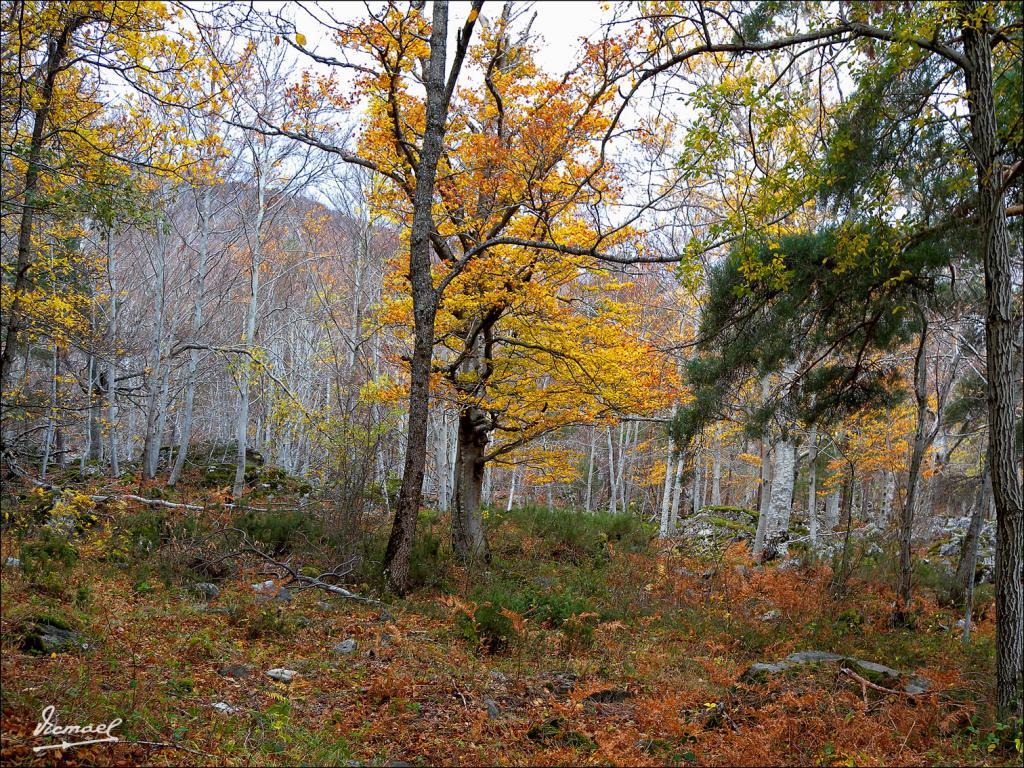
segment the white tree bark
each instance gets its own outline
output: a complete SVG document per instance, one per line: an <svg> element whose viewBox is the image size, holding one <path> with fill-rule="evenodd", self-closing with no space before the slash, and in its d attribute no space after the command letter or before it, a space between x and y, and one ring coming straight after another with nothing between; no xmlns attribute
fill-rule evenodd
<svg viewBox="0 0 1024 768"><path fill-rule="evenodd" d="M250 290L243 335L243 344L246 349L252 351L254 345L260 285L260 272L262 265L262 231L266 210L266 178L268 171L266 159L266 136L252 139L259 144L260 148L252 147L254 169L256 176L256 209L253 221L253 236L249 243L250 257ZM237 445L236 470L232 491L233 497L238 498L244 489L245 476L252 359L246 358L242 360L239 387L239 406L236 424L236 441Z"/></svg>
<svg viewBox="0 0 1024 768"><path fill-rule="evenodd" d="M674 467L673 460L673 442L670 438L666 457L665 478L663 486L661 505L660 525L659 534L662 539L669 537L669 531L670 515Z"/></svg>

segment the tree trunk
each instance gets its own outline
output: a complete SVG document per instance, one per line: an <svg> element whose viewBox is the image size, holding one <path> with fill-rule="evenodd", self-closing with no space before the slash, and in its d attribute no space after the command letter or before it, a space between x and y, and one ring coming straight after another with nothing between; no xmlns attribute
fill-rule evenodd
<svg viewBox="0 0 1024 768"><path fill-rule="evenodd" d="M716 440L715 449L713 459L712 474L711 505L718 506L722 505L721 493L722 446L721 440Z"/></svg>
<svg viewBox="0 0 1024 768"><path fill-rule="evenodd" d="M758 494L759 508L759 515L752 552L755 559L760 557L764 549L765 538L768 531L770 500L772 484L772 450L771 446L766 447L762 438L761 447L761 460L760 485Z"/></svg>
<svg viewBox="0 0 1024 768"><path fill-rule="evenodd" d="M0 391L7 391L13 361L19 345L23 322L22 313L22 298L31 286L32 250L35 217L38 205L37 195L40 173L44 167L43 150L47 135L46 128L52 104L54 84L63 67L73 33L88 20L88 15L76 14L66 24L59 34L49 39L47 55L44 66L45 75L33 117L33 128L29 144L22 195L23 200L16 250L17 255L10 304L6 313L7 327L3 349L0 355Z"/></svg>
<svg viewBox="0 0 1024 768"><path fill-rule="evenodd" d="M669 519L669 529L670 535L674 534L676 530L681 501L683 494L683 481L685 465L685 457L681 450L676 457L676 467L673 485L673 496Z"/></svg>
<svg viewBox="0 0 1024 768"><path fill-rule="evenodd" d="M666 459L665 474L665 478L661 503L661 510L659 534L662 539L669 537L669 526L671 503L674 465L673 464L673 442L670 438Z"/></svg>
<svg viewBox="0 0 1024 768"><path fill-rule="evenodd" d="M256 184L257 207L253 224L254 235L251 247L250 276L250 293L243 334L244 348L251 353L254 345L260 285L260 272L262 264L262 231L266 210L266 175L270 170L265 157L259 154L259 150L254 149L254 163L257 175ZM239 388L239 405L236 424L236 470L231 495L237 499L242 493L245 483L246 457L248 446L248 427L251 377L254 361L250 356L242 360Z"/></svg>
<svg viewBox="0 0 1024 768"><path fill-rule="evenodd" d="M767 515L768 519L765 525L764 545L772 544L776 548L775 554L781 556L787 554L788 548L784 537L788 535L795 479L796 459L796 444L791 438L780 442L775 451L775 460Z"/></svg>
<svg viewBox="0 0 1024 768"><path fill-rule="evenodd" d="M202 323L206 260L208 255L210 204L211 191L209 187L205 187L201 195L199 217L200 235L197 262L193 280L194 299L192 325L192 340L197 346ZM184 410L179 450L167 485L173 487L179 480L184 468L192 432L195 383L199 360L200 350L195 348L190 351L186 380Z"/></svg>
<svg viewBox="0 0 1024 768"><path fill-rule="evenodd" d="M106 381L110 449L110 467L111 475L116 478L120 475L119 457L117 442L117 400L116 377L118 354L117 344L118 334L118 283L116 278L114 254L111 229L109 227L106 232L107 268L108 282L110 290L110 317L108 330L109 346L109 361L106 371Z"/></svg>
<svg viewBox="0 0 1024 768"><path fill-rule="evenodd" d="M585 511L589 514L592 510L592 495L595 458L595 450L596 444L594 427L590 427L590 447L588 461L587 479L585 499Z"/></svg>
<svg viewBox="0 0 1024 768"><path fill-rule="evenodd" d="M956 605L963 604L966 596L972 594L975 575L977 552L981 529L992 501L992 492L990 470L986 458L983 471L982 479L968 529L961 544L956 574L949 595L951 602Z"/></svg>
<svg viewBox="0 0 1024 768"><path fill-rule="evenodd" d="M927 367L925 356L927 337L927 325L922 313L922 326L914 368L914 387L917 406L915 432L908 477L906 502L903 507L900 520L899 541L899 574L897 588L898 600L897 617L903 620L907 618L912 597L912 567L911 542L919 485L920 472L927 445L926 425L927 413Z"/></svg>
<svg viewBox="0 0 1024 768"><path fill-rule="evenodd" d="M427 421L429 410L429 387L434 339L434 329L438 299L431 276L430 236L433 229L432 209L437 167L441 155L448 107L445 82L448 6L446 2L436 0L433 7L430 53L426 76L426 103L425 126L416 175L410 243L410 279L412 290L414 329L414 347L410 365L409 425L402 483L392 529L385 554L384 571L393 588L401 595L407 590L410 559L421 498L426 455Z"/></svg>
<svg viewBox="0 0 1024 768"><path fill-rule="evenodd" d="M816 551L818 544L817 486L817 469L816 465L817 453L817 426L812 428L808 439L808 530L811 549Z"/></svg>
<svg viewBox="0 0 1024 768"><path fill-rule="evenodd" d="M976 17L964 23L962 31L972 148L978 187L977 214L986 285L986 338L989 439L988 453L997 521L996 570L996 650L997 703L1000 717L1024 716L1022 682L1024 675L1024 517L1015 430L1015 401L1020 391L1020 374L1014 363L1014 347L1020 341L1014 326L1013 275L1001 169L998 155L997 126L992 74L991 31L987 22L979 19L984 6L979 1L964 4L966 14Z"/></svg>
<svg viewBox="0 0 1024 768"><path fill-rule="evenodd" d="M451 515L452 548L461 563L475 563L490 560L480 513L483 477L485 469L484 455L487 443L486 414L474 407L468 407L459 414L458 437L453 509Z"/></svg>
<svg viewBox="0 0 1024 768"><path fill-rule="evenodd" d="M146 407L146 424L142 457L142 475L144 479L153 479L156 474L160 437L157 431L162 366L170 363L165 361L163 353L165 340L164 323L166 288L167 223L161 216L157 223L157 253L155 281L156 297L155 301L154 332L153 348L150 359L149 370L146 377L147 396Z"/></svg>

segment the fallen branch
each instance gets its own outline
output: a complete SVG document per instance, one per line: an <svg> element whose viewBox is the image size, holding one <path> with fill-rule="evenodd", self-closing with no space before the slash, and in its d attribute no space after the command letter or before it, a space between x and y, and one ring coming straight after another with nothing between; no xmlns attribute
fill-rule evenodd
<svg viewBox="0 0 1024 768"><path fill-rule="evenodd" d="M332 577L339 578L347 573L339 573L340 566L317 577L306 576L285 562L278 561L257 547L243 530L235 528L226 529L240 535L245 546L239 551L225 555L223 559L229 557L236 557L246 553L255 555L279 570L286 573L290 578L289 583L298 583L304 588L316 588L352 600L372 605L384 605L379 600L356 594L342 587L324 582L323 578Z"/></svg>
<svg viewBox="0 0 1024 768"><path fill-rule="evenodd" d="M875 684L846 667L841 667L839 670L861 684L862 694L866 711L868 706L867 697L867 689L869 688L884 693L904 696L911 698L917 698L926 696L937 695L940 691L929 691L918 693L912 693L900 690L888 688Z"/></svg>

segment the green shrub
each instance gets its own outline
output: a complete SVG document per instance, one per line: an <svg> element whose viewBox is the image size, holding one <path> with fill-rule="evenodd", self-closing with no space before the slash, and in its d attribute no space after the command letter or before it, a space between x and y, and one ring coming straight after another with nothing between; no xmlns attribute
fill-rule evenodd
<svg viewBox="0 0 1024 768"><path fill-rule="evenodd" d="M409 585L415 589L427 587L443 589L447 584L448 567L450 563L444 556L442 548L442 538L431 530L424 527L417 535L413 545L410 562L409 577Z"/></svg>
<svg viewBox="0 0 1024 768"><path fill-rule="evenodd" d="M577 559L603 557L607 555L607 545L610 541L619 548L629 551L643 551L653 535L652 529L639 518L630 514L586 513L573 510L552 509L528 504L500 514L496 518L510 520L531 535L544 539L549 543L553 555L564 555L566 550Z"/></svg>
<svg viewBox="0 0 1024 768"><path fill-rule="evenodd" d="M272 510L263 512L249 510L238 516L234 521L234 526L245 532L253 541L266 547L275 555L285 553L304 541L319 541L323 536L323 528L319 522L302 511L294 510Z"/></svg>
<svg viewBox="0 0 1024 768"><path fill-rule="evenodd" d="M65 536L44 527L38 540L24 543L21 548L20 559L26 575L31 581L48 575L66 571L75 565L79 556L78 550Z"/></svg>
<svg viewBox="0 0 1024 768"><path fill-rule="evenodd" d="M477 644L487 653L493 654L501 652L507 648L514 636L514 626L512 620L503 610L508 610L489 601L475 607L472 615L464 614L460 617L459 624L462 635L468 640Z"/></svg>
<svg viewBox="0 0 1024 768"><path fill-rule="evenodd" d="M287 636L293 634L297 627L294 621L279 608L272 608L268 607L261 609L254 617L246 617L241 620L248 638L253 640L273 636Z"/></svg>

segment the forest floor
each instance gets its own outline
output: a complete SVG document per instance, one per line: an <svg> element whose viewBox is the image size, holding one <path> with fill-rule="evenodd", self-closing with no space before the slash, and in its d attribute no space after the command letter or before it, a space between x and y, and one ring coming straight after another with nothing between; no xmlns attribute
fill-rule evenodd
<svg viewBox="0 0 1024 768"><path fill-rule="evenodd" d="M252 562L219 581L219 594L206 601L184 581L162 573L158 556L126 558L118 549L118 524L103 517L77 537L77 555L45 578L8 562L2 572L2 764L146 764L481 765L1019 765L1019 745L993 719L993 616L990 591L978 593L979 623L966 647L955 629L958 613L940 606L928 586L919 583L916 627L889 627L893 598L887 574L862 559L841 599L829 595L830 567L806 562L799 567L754 566L741 542L698 556L683 540L672 547L653 539L648 528L610 516L526 509L487 518L493 561L474 571L456 567L445 554L445 519L423 513L414 593L378 606L353 602L313 589L294 591L288 601L260 596L251 585L268 577ZM919 676L931 684L927 695L908 695L885 684L866 688L839 663L801 664L774 675L743 675L753 662L776 662L792 652L814 649L881 663ZM53 704L62 725L123 721L114 732L122 741L36 753L31 748L54 741L32 735L45 706ZM82 634L88 649L36 655L25 650L26 629L33 621L59 624ZM2 558L27 556L19 537L6 532ZM276 667L298 672L290 683L276 682L265 673ZM150 513L113 509L138 524ZM370 578L349 588L375 593ZM23 507L38 494L23 493Z"/></svg>

